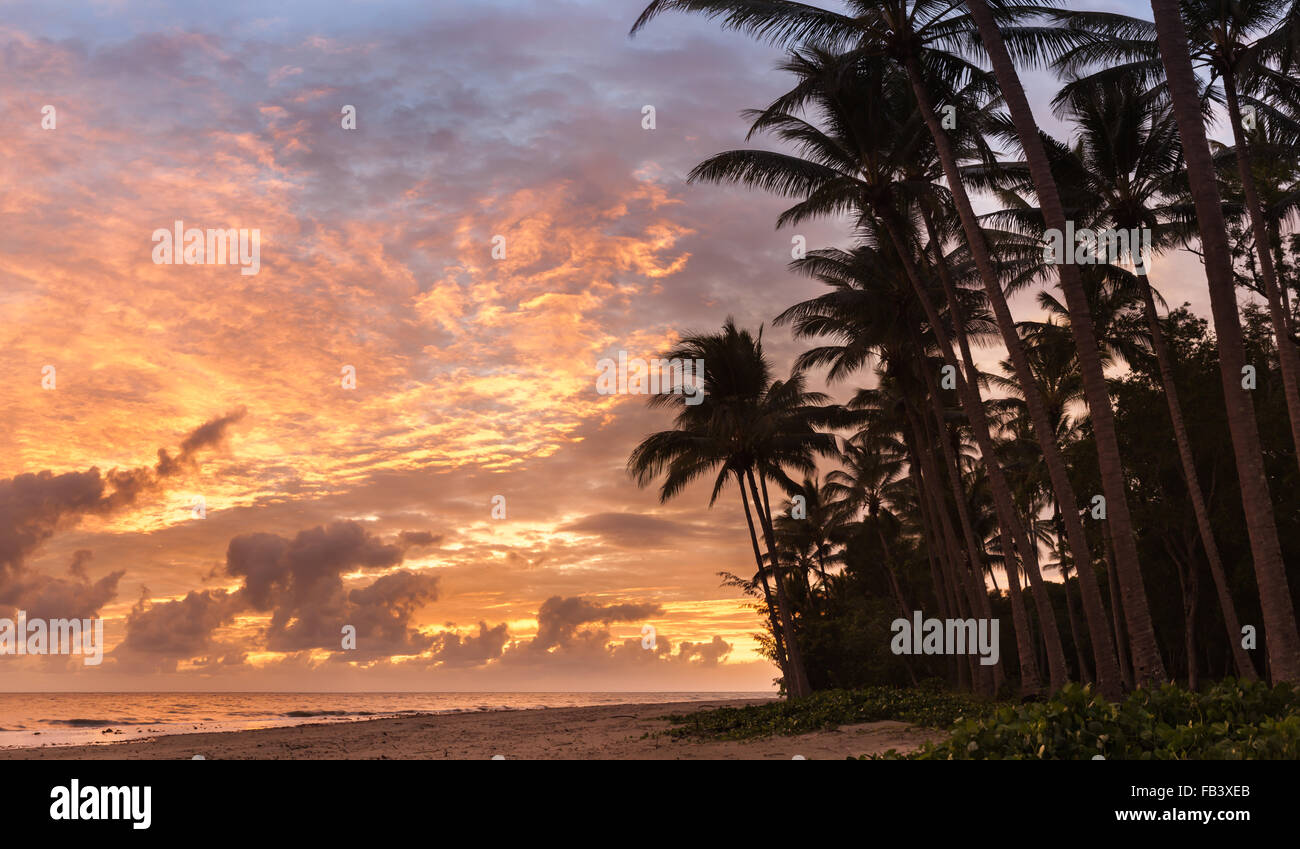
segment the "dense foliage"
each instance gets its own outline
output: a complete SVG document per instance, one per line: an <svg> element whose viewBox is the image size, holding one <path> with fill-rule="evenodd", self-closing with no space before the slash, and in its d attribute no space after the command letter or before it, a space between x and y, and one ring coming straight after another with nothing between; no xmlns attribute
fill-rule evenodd
<svg viewBox="0 0 1300 849"><path fill-rule="evenodd" d="M1191 643L1200 672L1214 679L1233 674L1232 658L1224 639L1224 625L1208 577L1183 589L1180 580L1184 556L1194 556L1196 545L1186 489L1179 476L1171 426L1161 406L1159 377L1150 358L1136 358L1129 373L1112 381L1112 391L1118 400L1117 423L1133 490L1138 543L1150 587L1167 589L1149 595L1158 640L1180 678L1186 681L1188 624L1183 605L1190 595L1197 612ZM843 569L827 586L825 602L796 619L813 686L854 689L884 683L900 686L910 683L909 666L920 679L945 675L951 667L950 657L897 657L889 652L890 622L899 616L880 564L884 558L881 542L869 534L848 535L842 555ZM1261 618L1231 454L1221 449L1229 439L1225 416L1212 413L1222 402L1213 337L1202 320L1179 308L1167 319L1169 345L1177 352L1179 378L1188 403L1205 413L1189 420L1198 463L1219 490L1210 504L1229 584L1244 623L1259 623ZM1294 506L1277 514L1286 561L1300 565L1300 475L1284 447L1286 413L1276 372L1264 372L1255 402L1268 451L1267 466L1283 504ZM938 608L923 547L908 545L904 527L889 535L896 576L906 597L927 611ZM1063 626L1062 641L1072 678L1080 678L1076 637L1089 652L1086 631L1071 629L1067 590L1078 607L1078 579L1072 576L1065 584L1050 583L1045 587L1058 620ZM1011 678L1018 677L1015 626L1005 594L991 593L992 612L1001 622L1002 659ZM1252 362L1267 363L1269 348L1262 315L1248 311L1245 334ZM1087 462L1092 443L1085 434L1073 453L1082 488L1097 487L1095 464ZM1028 587L1022 590L1032 626L1037 628L1037 616ZM1110 604L1104 564L1098 571L1104 599ZM1094 522L1088 530L1101 540L1101 528ZM1293 589L1300 589L1300 570L1294 570Z"/></svg>
<svg viewBox="0 0 1300 849"><path fill-rule="evenodd" d="M1046 700L1020 703L991 702L943 690L934 680L913 688L871 687L860 690L828 690L808 697L735 708L723 708L671 715L669 736L714 739L737 739L805 733L888 719L947 731L945 738L906 755L892 750L875 758L929 760L1028 759L1191 759L1300 759L1300 691L1286 683L1275 686L1227 678L1198 693L1170 684L1154 689L1138 689L1119 702L1108 701L1089 686L1070 685Z"/></svg>
<svg viewBox="0 0 1300 849"><path fill-rule="evenodd" d="M1286 683L1271 689L1263 684L1225 679L1199 694L1169 684L1156 690L1138 689L1120 703L1111 703L1089 689L1072 684L1046 702L1001 707L984 717L960 719L951 730L950 738L939 744L928 744L910 758L923 760L974 759L1089 759L1099 755L1107 759L1300 759L1300 693Z"/></svg>
<svg viewBox="0 0 1300 849"><path fill-rule="evenodd" d="M833 10L785 0L653 0L633 29L670 10L694 12L783 48L791 89L764 108L748 110L751 146L716 153L691 170L690 181L747 187L788 201L777 226L828 218L845 225L852 245L793 252L789 270L826 288L773 317L807 346L784 378L764 353L763 336L727 320L720 333L689 333L664 356L704 360L704 399L662 394L651 405L676 411L670 429L647 436L630 454L629 472L667 501L697 482L711 485L709 504L727 495L754 560L724 582L748 594L765 621L761 643L792 697L823 690L915 685L932 677L989 699L1078 693L1067 684L1092 684L1122 715L1085 721L1143 723L1142 706L1122 694L1179 681L1194 693L1213 680L1300 682L1300 266L1296 252L1300 197L1300 0L1152 0L1153 20L1035 3L846 0ZM928 618L1000 624L998 662L981 664L969 651L894 654L890 623L918 611ZM1069 137L1044 134L1023 89L1017 64L1051 68L1062 84L1051 105ZM1228 726L1212 753L1193 723L1175 724L1150 752L1227 756L1255 745ZM1166 303L1155 286L1187 285L1185 268L1210 321ZM1208 140L1208 103L1226 112L1230 144ZM1262 753L1287 744L1288 717L1271 717ZM1068 727L1073 707L1053 702L1025 709L1028 723L1055 709ZM791 723L830 718L801 701L790 708ZM771 708L746 715L763 728L785 715ZM993 366L971 352L991 347L1007 355ZM1104 250L1098 233L1126 234ZM848 389L838 403L816 387ZM1027 319L1023 297L1033 296L1038 314Z"/></svg>

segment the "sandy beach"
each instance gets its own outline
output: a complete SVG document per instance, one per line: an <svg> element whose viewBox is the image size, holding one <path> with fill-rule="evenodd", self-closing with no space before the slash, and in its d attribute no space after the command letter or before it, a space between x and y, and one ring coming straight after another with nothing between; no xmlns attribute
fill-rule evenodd
<svg viewBox="0 0 1300 849"><path fill-rule="evenodd" d="M0 760L35 759L190 759L199 754L208 759L487 759L499 755L509 759L538 760L575 759L792 759L838 759L891 749L911 750L942 733L893 721L866 723L800 735L736 741L704 741L675 739L658 734L671 726L661 718L666 714L758 703L761 699L620 705L417 716L215 733L180 734L121 743L0 750Z"/></svg>

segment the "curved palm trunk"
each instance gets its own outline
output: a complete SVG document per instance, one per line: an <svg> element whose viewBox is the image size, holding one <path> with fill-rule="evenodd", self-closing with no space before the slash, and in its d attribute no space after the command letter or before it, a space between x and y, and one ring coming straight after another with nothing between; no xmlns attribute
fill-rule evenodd
<svg viewBox="0 0 1300 849"><path fill-rule="evenodd" d="M1184 649L1187 661L1188 690L1197 691L1199 684L1198 666L1196 658L1196 635L1197 607L1199 584L1195 561L1192 554L1190 541L1186 541L1181 554L1175 550L1167 535L1162 541L1163 546L1174 564L1180 590L1184 623Z"/></svg>
<svg viewBox="0 0 1300 849"><path fill-rule="evenodd" d="M1016 631L1022 695L1039 693L1042 687L1019 580L1016 574L1015 551L1010 534L1010 525L1004 518L996 499L994 505L998 521L1000 542L1003 554L1004 570L1007 574L1014 626ZM974 363L965 329L964 317L951 276L947 268L941 242L931 214L923 206L922 215L931 247L935 255L935 264L945 293L945 297L969 382L979 392L978 371ZM930 392L936 392L931 384Z"/></svg>
<svg viewBox="0 0 1300 849"><path fill-rule="evenodd" d="M1111 525L1129 633L1138 661L1136 675L1144 683L1163 682L1166 674L1157 643L1139 563L1109 394L1101 363L1101 357L1081 276L1073 264L1058 265L1061 289L1065 297L1088 409L1091 417L1107 508L1107 520ZM982 0L966 0L1015 125L1047 226L1065 233L1066 223L1062 203L1037 126L1015 68L988 5ZM1110 641L1105 629L1099 627L1093 637L1105 640L1094 645L1098 660L1099 687L1104 691L1116 692L1115 667L1106 646ZM1081 580L1092 567L1092 557L1081 557L1072 535L1071 543ZM1085 605L1100 604L1099 592L1085 591ZM1074 515L1076 501L1063 499L1067 514ZM1048 459L1049 473L1060 459Z"/></svg>
<svg viewBox="0 0 1300 849"><path fill-rule="evenodd" d="M947 509L938 490L938 477L932 458L931 448L910 408L907 414L917 449L915 455L921 464L921 473L919 479L922 483L923 495L929 502L930 515L937 518L944 542L944 557L940 557L940 563L943 568L950 597L949 602L954 618L965 619L970 617L969 586L959 578L959 571L962 567L959 548ZM968 689L979 678L971 655L963 657L951 657L957 668L959 688Z"/></svg>
<svg viewBox="0 0 1300 849"><path fill-rule="evenodd" d="M932 415L940 431L934 438L940 445L946 468L948 480L961 527L968 566L968 583L972 587L973 601L976 610L986 617L991 617L991 611L982 577L983 573L980 548L975 536L973 522L961 483L959 462L954 449L943 428L945 413L938 386L930 369L923 366L921 370L930 402ZM913 332L914 339L921 351L919 335Z"/></svg>
<svg viewBox="0 0 1300 849"><path fill-rule="evenodd" d="M905 620L911 620L911 612L907 604L893 570L893 555L882 528L879 516L873 509L869 514L868 520L874 525L877 536L882 548L883 557L882 566L885 573L899 612L900 617ZM918 681L910 656L903 656L904 664L913 686L917 685Z"/></svg>
<svg viewBox="0 0 1300 849"><path fill-rule="evenodd" d="M983 590L982 582L977 583L972 570L979 569L977 560L973 565L963 559L960 545L952 525L950 511L940 488L943 475L934 459L933 444L935 440L921 412L908 410L914 429L920 429L921 457L927 465L926 476L935 482L935 487L931 491L934 507L941 515L954 572L953 579L963 594L959 596L959 601L963 602L961 618L984 616L991 619L991 612L985 613L984 608L988 606L987 595ZM973 681L978 682L978 688L990 693L997 691L985 667L976 664L973 655L967 654L966 660Z"/></svg>
<svg viewBox="0 0 1300 849"><path fill-rule="evenodd" d="M1251 398L1240 383L1245 357L1222 208L1211 156L1205 135L1194 72L1187 49L1187 36L1177 0L1151 0L1159 48L1166 73L1175 119L1179 128L1190 184L1200 230L1213 317L1219 348L1220 370L1248 533L1250 538L1267 640L1267 655L1274 681L1300 682L1300 643L1264 468L1256 418Z"/></svg>
<svg viewBox="0 0 1300 849"><path fill-rule="evenodd" d="M1187 486L1202 545L1205 552L1222 610L1228 638L1239 677L1249 680L1257 680L1257 675L1249 656L1241 644L1241 629L1227 583L1223 565L1210 521L1207 507L1201 488L1180 403L1167 344L1160 326L1153 294L1146 279L1140 282L1144 303L1144 311L1164 390L1172 424L1184 479Z"/></svg>
<svg viewBox="0 0 1300 849"><path fill-rule="evenodd" d="M1111 620L1114 631L1121 674L1127 689L1132 690L1134 683L1131 662L1131 653L1126 641L1123 626L1123 605L1113 555L1113 546L1111 545L1109 527L1103 524L1104 551L1111 602L1112 612Z"/></svg>
<svg viewBox="0 0 1300 849"><path fill-rule="evenodd" d="M952 495L958 515L966 550L968 566L965 576L971 589L973 612L987 620L993 620L992 611L983 577L983 558L976 538L968 504L961 484L960 467L956 453L944 425L944 409L934 376L929 368L923 367L922 371L937 428L936 441L940 444ZM992 668L991 693L995 695L1006 676L1000 663Z"/></svg>
<svg viewBox="0 0 1300 849"><path fill-rule="evenodd" d="M893 595L896 601L902 618L908 619L912 616L892 566L894 560L891 547L888 543L881 525L881 521L877 514L872 513L870 518L874 526L884 554L884 570Z"/></svg>
<svg viewBox="0 0 1300 849"><path fill-rule="evenodd" d="M1057 542L1058 567L1061 573L1063 589L1066 597L1068 618L1076 652L1076 658L1082 682L1089 683L1093 682L1093 675L1088 665L1081 637L1082 630L1079 626L1075 603L1070 589L1068 569L1065 559L1065 554L1061 542L1064 537L1064 524L1059 503L1054 505L1054 514L1053 521L1056 532Z"/></svg>
<svg viewBox="0 0 1300 849"><path fill-rule="evenodd" d="M1010 489L997 458L996 449L988 429L978 391L958 372L956 380L963 408L972 427L989 475L990 486L1000 517L1011 530L1032 588L1046 643L1050 682L1053 690L1059 690L1068 680L1068 674L1056 619L1038 571L1032 545L1018 519ZM956 362L950 338L911 258L892 209L882 206L875 210L892 242L907 276L924 310L943 355L948 362Z"/></svg>
<svg viewBox="0 0 1300 849"><path fill-rule="evenodd" d="M1287 283L1287 266L1284 254L1280 231L1279 223L1275 220L1269 223L1270 242L1274 256L1274 267L1278 278L1282 307L1282 315L1285 332L1294 344L1300 347L1300 337L1295 336L1295 329L1289 291Z"/></svg>
<svg viewBox="0 0 1300 849"><path fill-rule="evenodd" d="M928 505L924 505L924 496L920 493L918 487L918 496L922 504L922 510L927 526L925 533L926 550L937 603L940 609L940 616L945 619L953 615L949 600L950 596L937 560L938 545L934 542L934 532L930 528L928 519L929 511Z"/></svg>
<svg viewBox="0 0 1300 849"><path fill-rule="evenodd" d="M1024 395L1057 499L1063 504L1076 505L1077 501L1043 400L1036 383L1012 316L998 282L984 238L962 181L951 143L935 112L917 60L912 56L905 65L923 118L933 138L973 258ZM1085 612L1097 664L1100 690L1109 697L1117 697L1121 691L1114 647L1107 629L1098 586L1094 574L1080 570ZM1068 541L1077 562L1091 564L1092 560L1086 536L1075 510L1067 510ZM1036 587L1036 557L1027 552L1027 543L1017 538L1021 561L1032 586ZM1050 605L1044 601L1037 604L1041 618ZM1045 630L1049 621L1055 626L1053 617L1042 620ZM950 351L945 353L950 362L956 362ZM1012 504L1007 490L1008 507ZM955 294L948 293L951 302Z"/></svg>
<svg viewBox="0 0 1300 849"><path fill-rule="evenodd" d="M917 491L919 508L922 515L923 535L929 567L941 618L950 618L953 614L941 569L937 563L939 547L934 540L933 521L929 514L929 510L916 467L914 465L909 475ZM946 655L945 659L950 683L959 680L955 658Z"/></svg>
<svg viewBox="0 0 1300 849"><path fill-rule="evenodd" d="M759 494L753 470L747 470L748 482L767 545L777 597L778 613L786 645L787 656L793 678L789 683L791 695L795 697L807 696L811 693L794 629L789 598L780 569L780 559L768 504Z"/></svg>
<svg viewBox="0 0 1300 849"><path fill-rule="evenodd" d="M1237 155L1237 169L1241 180L1251 225L1277 347L1285 397L1297 462L1300 463L1300 388L1297 383L1300 366L1300 353L1289 335L1287 318L1280 295L1278 281L1273 262L1267 225L1251 168L1248 142L1243 129L1235 78L1230 71L1223 81Z"/></svg>
<svg viewBox="0 0 1300 849"><path fill-rule="evenodd" d="M937 517L944 542L949 566L947 577L955 595L955 604L960 616L964 618L970 615L972 602L969 582L963 580L960 573L962 561L960 548L947 507L940 494L940 474L933 460L933 454L927 432L913 410L909 407L906 412L917 446L917 457L921 464L922 481L932 484L925 487L932 514Z"/></svg>
<svg viewBox="0 0 1300 849"><path fill-rule="evenodd" d="M960 524L968 567L966 576L970 587L975 611L987 618L991 618L991 609L983 579L983 560L981 550L975 535L973 523L966 497L961 485L960 468L956 453L942 426L944 411L932 373L925 369L925 377L932 404L932 411L941 431L933 436L939 444L945 463L946 474Z"/></svg>
<svg viewBox="0 0 1300 849"><path fill-rule="evenodd" d="M916 491L932 578L940 610L940 617L946 619L959 617L956 596L951 580L944 576L949 573L944 547L937 542L939 521L934 517L930 498L927 491L928 485L923 478L921 456L914 434L910 425L903 430L903 437L909 453L909 477ZM959 687L968 680L968 668L958 663L955 657L944 655L951 682L955 681Z"/></svg>
<svg viewBox="0 0 1300 849"><path fill-rule="evenodd" d="M1027 610L1025 606L1014 555L1010 547L1010 541L1003 530L1002 537L1004 570L1007 576L1008 590L1016 634L1018 660L1020 665L1021 695L1031 695L1041 692L1042 687Z"/></svg>
<svg viewBox="0 0 1300 849"><path fill-rule="evenodd" d="M751 513L743 475L738 471L736 475L758 572L767 606L770 626L779 667L784 678L791 680L788 660L776 611L776 603L773 599L767 576L767 569L761 553Z"/></svg>
<svg viewBox="0 0 1300 849"><path fill-rule="evenodd" d="M937 522L932 515L924 485L921 479L920 462L916 458L918 453L912 440L905 433L905 439L909 449L909 477L917 494L918 508L920 512L927 553L929 558L932 580L941 617L946 619L955 614L955 601L944 577L944 570L939 568L938 561L942 554L941 546L935 541Z"/></svg>
<svg viewBox="0 0 1300 849"><path fill-rule="evenodd" d="M1063 590L1066 596L1068 616L1072 638L1075 642L1076 654L1076 660L1079 667L1081 680L1086 684L1091 684L1094 679L1091 671L1088 666L1087 659L1081 637L1083 632L1079 625L1073 594L1069 586L1069 575L1063 575Z"/></svg>

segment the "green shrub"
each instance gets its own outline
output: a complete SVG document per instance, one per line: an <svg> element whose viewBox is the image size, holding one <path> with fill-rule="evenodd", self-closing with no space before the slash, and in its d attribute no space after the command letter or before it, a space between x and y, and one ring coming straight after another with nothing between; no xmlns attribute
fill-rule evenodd
<svg viewBox="0 0 1300 849"><path fill-rule="evenodd" d="M913 759L1089 759L1099 754L1108 759L1300 759L1300 696L1288 683L1271 688L1261 683L1248 683L1227 679L1201 694L1167 684L1155 690L1139 689L1118 704L1107 701L1087 688L1072 684L1045 702L1000 707L986 716L962 718L953 725L945 742L928 744L907 757L890 752L884 757L906 757Z"/></svg>

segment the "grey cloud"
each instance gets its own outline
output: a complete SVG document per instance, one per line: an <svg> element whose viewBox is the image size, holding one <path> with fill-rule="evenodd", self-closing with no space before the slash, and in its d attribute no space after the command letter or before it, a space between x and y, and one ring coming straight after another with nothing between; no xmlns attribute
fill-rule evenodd
<svg viewBox="0 0 1300 849"><path fill-rule="evenodd" d="M436 535L427 531L402 531L399 536L399 540L400 544L406 547L425 547L439 544L443 540L443 535Z"/></svg>
<svg viewBox="0 0 1300 849"><path fill-rule="evenodd" d="M341 650L341 626L352 625L357 628L358 648L368 654L421 652L431 640L421 636L409 623L418 607L437 599L437 578L403 571L380 577L368 586L345 593L341 575L354 569L386 569L403 563L403 547L385 542L354 521L339 521L299 532L292 540L265 532L234 537L227 548L226 573L245 580L237 596L252 610L272 613L265 640L268 650L289 652L314 648Z"/></svg>
<svg viewBox="0 0 1300 849"><path fill-rule="evenodd" d="M683 642L679 644L676 659L688 662L697 661L706 666L713 666L723 661L732 650L732 646L720 637L714 636L709 643L699 643Z"/></svg>
<svg viewBox="0 0 1300 849"><path fill-rule="evenodd" d="M631 603L608 605L601 605L581 597L567 597L553 596L544 602L538 612L538 632L534 640L527 645L533 650L545 650L558 646L566 646L583 637L578 632L579 626L591 623L606 623L641 620L662 612L660 605Z"/></svg>
<svg viewBox="0 0 1300 849"><path fill-rule="evenodd" d="M173 460L163 448L158 451L159 460L155 468L156 473L161 477L166 477L195 465L197 453L202 449L219 445L225 437L230 426L239 421L246 415L246 408L241 408L208 421L193 431L183 440L177 457Z"/></svg>
<svg viewBox="0 0 1300 849"><path fill-rule="evenodd" d="M165 450L160 449L157 468L140 467L126 470L113 469L102 475L97 467L82 471L56 474L49 470L22 474L0 481L0 603L21 606L55 604L61 600L85 612L86 604L97 601L99 606L115 598L119 572L92 585L88 583L83 566L89 555L78 553L72 565L74 581L29 575L25 561L58 531L74 526L86 515L107 514L134 504L143 492L163 486L163 480L195 464L197 451L219 443L229 425L243 416L243 410L207 421L184 437L177 459L172 461Z"/></svg>
<svg viewBox="0 0 1300 849"><path fill-rule="evenodd" d="M96 618L104 605L116 598L119 583L126 571L118 569L93 582L88 575L84 565L92 556L92 552L83 549L76 551L68 570L71 578L53 577L40 574L24 573L8 584L0 587L0 609L7 607L24 609L30 618L45 619L67 618L72 619Z"/></svg>
<svg viewBox="0 0 1300 849"><path fill-rule="evenodd" d="M353 590L348 595L349 607L347 623L357 628L357 651L367 655L416 654L425 651L433 644L433 637L423 635L411 626L414 615L424 606L437 600L439 592L439 580L437 576L424 575L406 571L400 571L381 577L367 587ZM352 652L348 652L337 659L352 659Z"/></svg>
<svg viewBox="0 0 1300 849"><path fill-rule="evenodd" d="M485 622L480 621L477 635L462 636L452 631L445 631L438 634L434 659L450 667L477 666L500 657L508 640L508 629L504 622L490 629Z"/></svg>
<svg viewBox="0 0 1300 849"><path fill-rule="evenodd" d="M232 647L216 645L213 640L213 633L240 611L242 605L236 597L223 590L190 591L184 598L150 605L146 605L143 599L133 608L127 622L127 632L124 641L114 652L114 656L131 668L154 668L174 672L179 660L199 658L214 654L229 654Z"/></svg>
<svg viewBox="0 0 1300 849"><path fill-rule="evenodd" d="M438 599L438 577L403 570L383 575L365 586L345 592L341 575L355 569L384 569L402 563L402 547L386 543L354 521L338 521L299 532L292 539L264 532L237 536L228 543L225 574L243 579L243 585L232 594L220 589L191 592L183 599L146 606L143 601L134 608L127 622L127 635L120 649L124 662L138 664L142 658L163 669L173 669L181 659L224 665L240 664L244 652L235 647L213 643L213 633L242 612L271 613L271 620L256 647L290 653L321 647L338 653L336 660L364 660L396 654L419 654L433 645L434 637L422 635L412 624L413 617L424 606ZM342 651L342 629L346 624L356 628L357 651Z"/></svg>

